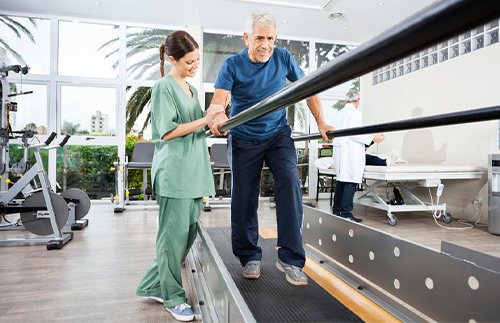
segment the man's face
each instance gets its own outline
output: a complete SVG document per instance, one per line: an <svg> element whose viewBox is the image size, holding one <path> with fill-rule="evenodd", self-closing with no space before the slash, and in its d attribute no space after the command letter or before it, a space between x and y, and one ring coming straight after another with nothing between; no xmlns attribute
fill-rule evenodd
<svg viewBox="0 0 500 323"><path fill-rule="evenodd" d="M277 36L276 33L276 28L271 25L256 24L258 25L254 25L253 31L251 35L245 33L244 36L245 43L249 49L248 52L249 57L253 62L257 62L264 63L268 61L273 54L274 44Z"/></svg>

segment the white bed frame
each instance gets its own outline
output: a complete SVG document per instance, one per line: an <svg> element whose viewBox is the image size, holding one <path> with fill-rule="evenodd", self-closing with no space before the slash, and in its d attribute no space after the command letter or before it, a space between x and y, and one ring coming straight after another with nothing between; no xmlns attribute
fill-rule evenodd
<svg viewBox="0 0 500 323"><path fill-rule="evenodd" d="M478 179L482 178L484 170L480 167L466 166L460 166L416 164L396 164L398 165L388 167L382 166L366 166L363 177L362 191L356 192L354 199L355 203L387 211L388 223L393 226L397 224L397 217L392 213L397 212L430 211L438 210L443 212L443 221L447 223L452 222L452 217L450 213L446 211L446 203L435 205L423 201L410 191L417 187L438 187L442 180L459 179ZM392 205L383 198L384 194L377 193L376 189L389 183L396 185L404 198L404 205ZM329 169L319 168L320 174L326 174L335 175L335 169ZM366 183L370 180L370 184Z"/></svg>

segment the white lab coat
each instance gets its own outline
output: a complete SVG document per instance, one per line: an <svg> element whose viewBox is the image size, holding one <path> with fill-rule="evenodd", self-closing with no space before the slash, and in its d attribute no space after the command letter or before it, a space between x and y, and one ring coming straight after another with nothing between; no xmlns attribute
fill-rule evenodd
<svg viewBox="0 0 500 323"><path fill-rule="evenodd" d="M365 145L370 144L373 139L373 135L369 134L367 135L362 135L346 137L341 137L333 139L333 162L336 170L337 180L342 182L361 183L365 165ZM362 113L353 105L349 103L335 116L333 124L336 130L362 126Z"/></svg>

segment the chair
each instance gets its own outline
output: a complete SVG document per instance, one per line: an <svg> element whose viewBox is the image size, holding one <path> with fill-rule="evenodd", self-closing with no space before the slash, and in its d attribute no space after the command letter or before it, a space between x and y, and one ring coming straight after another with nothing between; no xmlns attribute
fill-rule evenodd
<svg viewBox="0 0 500 323"><path fill-rule="evenodd" d="M227 156L227 144L220 144L214 143L212 146L210 156L210 160L212 164L213 169L220 169L220 180L218 192L217 191L216 195L226 195L226 191L224 188L224 174L225 170L230 169L229 162Z"/></svg>
<svg viewBox="0 0 500 323"><path fill-rule="evenodd" d="M137 142L134 147L132 156L131 161L127 163L126 180L126 187L125 185L126 192L129 192L128 181L128 169L143 169L143 186L144 200L147 201L147 195L151 195L152 191L151 188L147 187L147 170L152 168L152 164L154 153L155 147L154 143L144 142ZM131 190L130 195L140 195L140 190ZM129 200L129 194L127 194L127 203Z"/></svg>
<svg viewBox="0 0 500 323"><path fill-rule="evenodd" d="M219 185L216 189L216 196L220 197L219 200L216 200L213 195L211 198L207 197L205 199L205 203L203 206L203 211L211 211L212 207L230 207L230 199L223 200L223 196L230 196L227 189L224 189L224 176L226 170L230 169L229 162L227 156L227 143L214 143L211 148L210 153L210 160L212 167L212 172L215 174L216 169L220 171ZM214 205L210 206L210 203L219 205Z"/></svg>
<svg viewBox="0 0 500 323"><path fill-rule="evenodd" d="M321 169L321 171L318 167L317 174L317 184L316 197L316 201L318 201L320 188L328 188L325 186L320 186L320 176L325 176L329 177L331 181L330 190L330 207L333 203L334 183L334 178L336 174L334 169L327 169L329 170ZM326 144L319 148L319 157L329 157L331 156L330 151L333 147L332 145Z"/></svg>

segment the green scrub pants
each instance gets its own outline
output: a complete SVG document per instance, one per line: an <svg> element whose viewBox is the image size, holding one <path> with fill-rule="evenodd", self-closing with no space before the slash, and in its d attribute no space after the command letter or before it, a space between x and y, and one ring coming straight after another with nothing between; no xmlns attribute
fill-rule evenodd
<svg viewBox="0 0 500 323"><path fill-rule="evenodd" d="M181 266L191 247L197 235L197 222L201 212L202 202L202 198L194 198L179 199L156 196L159 207L159 226L156 244L156 256L153 260L146 274L138 286L136 294L143 297L154 296L162 294L164 301L164 307L172 307L186 303L185 292L182 287Z"/></svg>

